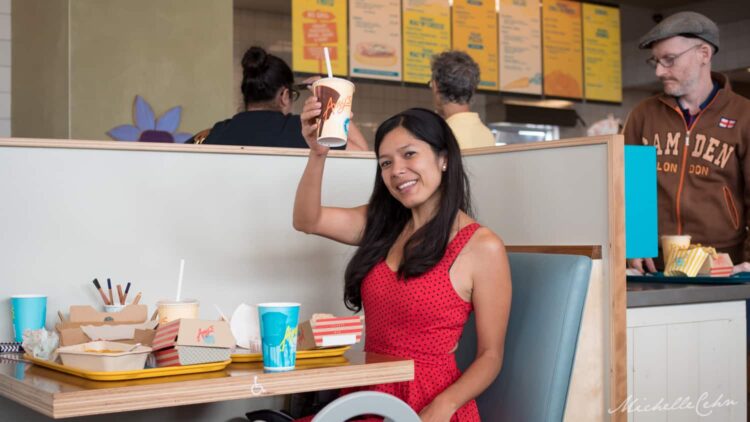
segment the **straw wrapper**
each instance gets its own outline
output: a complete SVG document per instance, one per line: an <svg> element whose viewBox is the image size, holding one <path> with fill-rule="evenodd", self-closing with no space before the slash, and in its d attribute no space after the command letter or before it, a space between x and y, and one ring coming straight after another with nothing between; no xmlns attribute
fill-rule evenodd
<svg viewBox="0 0 750 422"><path fill-rule="evenodd" d="M684 248L674 247L667 258L664 272L665 276L680 276L695 277L699 272L703 266L706 260L709 256L716 257L716 252L714 248L710 247L704 247L699 244Z"/></svg>

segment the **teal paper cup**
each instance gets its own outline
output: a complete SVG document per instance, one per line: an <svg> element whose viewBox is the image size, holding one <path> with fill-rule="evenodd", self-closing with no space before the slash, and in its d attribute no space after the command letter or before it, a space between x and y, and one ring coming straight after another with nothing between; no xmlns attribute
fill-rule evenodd
<svg viewBox="0 0 750 422"><path fill-rule="evenodd" d="M23 332L26 330L37 330L45 327L47 297L43 295L15 295L11 297L11 310L15 341L18 342L23 342Z"/></svg>
<svg viewBox="0 0 750 422"><path fill-rule="evenodd" d="M258 305L263 361L265 371L288 371L295 369L297 340L297 332L300 303L263 303Z"/></svg>

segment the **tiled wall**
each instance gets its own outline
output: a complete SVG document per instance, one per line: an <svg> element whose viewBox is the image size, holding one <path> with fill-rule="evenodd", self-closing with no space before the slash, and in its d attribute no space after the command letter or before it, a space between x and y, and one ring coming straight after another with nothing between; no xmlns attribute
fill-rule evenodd
<svg viewBox="0 0 750 422"><path fill-rule="evenodd" d="M0 0L0 137L9 137L10 133L11 87L11 0Z"/></svg>

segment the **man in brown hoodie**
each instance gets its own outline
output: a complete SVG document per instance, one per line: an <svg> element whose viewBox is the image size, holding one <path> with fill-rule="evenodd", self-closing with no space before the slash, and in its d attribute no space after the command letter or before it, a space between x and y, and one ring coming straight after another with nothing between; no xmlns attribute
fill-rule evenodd
<svg viewBox="0 0 750 422"><path fill-rule="evenodd" d="M687 234L692 236L692 242L714 247L729 254L735 263L750 261L747 227L750 210L750 101L734 93L725 76L711 72L711 59L719 51L719 29L708 17L693 12L680 12L666 18L641 38L639 48L651 50L652 56L648 61L663 85L664 93L642 101L630 114L624 129L626 144L656 146L657 157L658 203L659 234ZM629 266L640 271L656 271L653 259L632 259Z"/></svg>

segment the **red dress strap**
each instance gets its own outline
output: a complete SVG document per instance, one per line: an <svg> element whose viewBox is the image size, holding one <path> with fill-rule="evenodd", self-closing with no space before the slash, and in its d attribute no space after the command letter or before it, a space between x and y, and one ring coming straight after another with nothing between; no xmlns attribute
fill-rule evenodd
<svg viewBox="0 0 750 422"><path fill-rule="evenodd" d="M473 235L481 226L480 224L475 222L467 225L459 230L453 239L449 242L443 259L441 262L442 265L446 265L450 268L458 255Z"/></svg>

